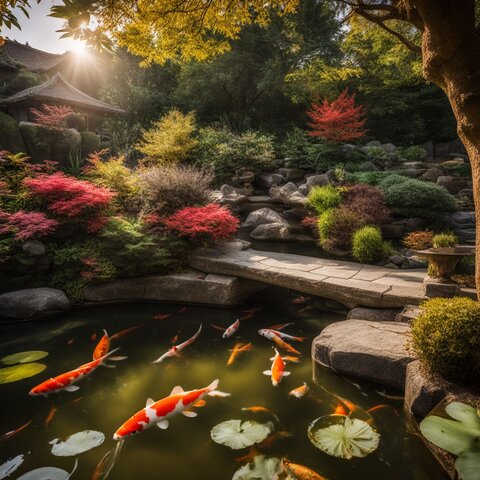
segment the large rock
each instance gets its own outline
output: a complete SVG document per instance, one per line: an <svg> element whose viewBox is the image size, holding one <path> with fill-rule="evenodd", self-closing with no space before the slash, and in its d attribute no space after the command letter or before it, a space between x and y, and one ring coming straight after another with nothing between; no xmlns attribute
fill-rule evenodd
<svg viewBox="0 0 480 480"><path fill-rule="evenodd" d="M319 175L313 175L308 177L306 183L307 189L309 190L314 186L324 186L331 183L331 181L330 177L326 174L323 174Z"/></svg>
<svg viewBox="0 0 480 480"><path fill-rule="evenodd" d="M254 228L260 225L267 224L279 224L283 225L288 226L288 221L283 218L279 213L269 208L261 208L250 213L245 221L242 226L246 228Z"/></svg>
<svg viewBox="0 0 480 480"><path fill-rule="evenodd" d="M220 191L222 195L220 199L220 203L225 204L235 205L243 202L247 200L247 193L244 189L236 188L226 184L221 186Z"/></svg>
<svg viewBox="0 0 480 480"><path fill-rule="evenodd" d="M285 180L289 181L294 180L299 180L305 177L305 171L301 169L295 168L280 168L279 167L278 172Z"/></svg>
<svg viewBox="0 0 480 480"><path fill-rule="evenodd" d="M439 177L443 175L443 171L437 168L428 168L419 178L423 180L432 182L436 182Z"/></svg>
<svg viewBox="0 0 480 480"><path fill-rule="evenodd" d="M68 310L71 306L71 302L63 291L57 289L43 288L36 288L13 291L0 295L0 317L15 319L25 319L41 317L59 313Z"/></svg>
<svg viewBox="0 0 480 480"><path fill-rule="evenodd" d="M289 226L282 223L270 223L268 224L263 224L259 225L250 233L250 237L256 240L267 241L294 241L295 239Z"/></svg>
<svg viewBox="0 0 480 480"><path fill-rule="evenodd" d="M469 186L468 180L464 177L444 176L440 176L437 180L436 184L442 186L448 190L448 192L454 195L458 193Z"/></svg>
<svg viewBox="0 0 480 480"><path fill-rule="evenodd" d="M279 174L271 173L266 173L259 175L256 180L256 183L260 186L266 188L270 188L274 185L278 185L282 183L283 181L283 176Z"/></svg>
<svg viewBox="0 0 480 480"><path fill-rule="evenodd" d="M377 322L391 321L395 321L396 317L400 311L399 309L377 309L362 307L357 307L350 310L347 316L347 320L353 319L358 320L365 320Z"/></svg>
<svg viewBox="0 0 480 480"><path fill-rule="evenodd" d="M288 206L305 206L308 202L307 198L300 192L298 188L293 182L290 182L281 187L277 186L273 186L269 191L269 195L275 200L280 202Z"/></svg>
<svg viewBox="0 0 480 480"><path fill-rule="evenodd" d="M23 252L30 256L40 256L45 254L46 252L46 248L44 244L38 240L31 239L26 241L23 243L22 248Z"/></svg>
<svg viewBox="0 0 480 480"><path fill-rule="evenodd" d="M405 344L409 330L409 325L398 322L384 322L357 320L347 320L327 326L320 335L315 338L312 345L312 356L315 361L340 373L345 374L397 388L403 389L405 385L406 366L415 359L406 349Z"/></svg>
<svg viewBox="0 0 480 480"><path fill-rule="evenodd" d="M190 271L185 273L170 275L155 275L119 280L110 283L87 287L84 291L84 298L86 302L146 301L152 301L221 306L231 306L239 304L252 292L263 289L265 285L252 281L230 276L213 274L206 274L196 271Z"/></svg>

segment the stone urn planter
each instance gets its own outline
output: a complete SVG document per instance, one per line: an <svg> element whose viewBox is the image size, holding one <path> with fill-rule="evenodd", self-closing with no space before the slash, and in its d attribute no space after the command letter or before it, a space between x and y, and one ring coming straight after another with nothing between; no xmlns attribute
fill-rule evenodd
<svg viewBox="0 0 480 480"><path fill-rule="evenodd" d="M466 256L470 256L474 255L474 247L466 246L457 246L455 247L447 247L431 248L424 250L416 251L417 254L425 258L429 261L429 275L442 280L450 280L455 271L456 267L462 258Z"/></svg>

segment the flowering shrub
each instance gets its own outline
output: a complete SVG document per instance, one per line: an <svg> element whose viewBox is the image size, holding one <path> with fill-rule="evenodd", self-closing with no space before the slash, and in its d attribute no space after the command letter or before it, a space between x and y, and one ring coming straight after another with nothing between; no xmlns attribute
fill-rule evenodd
<svg viewBox="0 0 480 480"><path fill-rule="evenodd" d="M19 241L23 241L33 238L46 236L54 232L58 224L57 220L49 219L45 214L38 212L31 212L19 211L15 213L8 213L0 210L0 234L13 234L15 239Z"/></svg>
<svg viewBox="0 0 480 480"><path fill-rule="evenodd" d="M59 106L43 104L40 110L33 108L29 109L34 117L34 123L38 125L46 127L52 130L60 130L67 127L67 123L66 122L67 118L75 114L75 113L69 106Z"/></svg>
<svg viewBox="0 0 480 480"><path fill-rule="evenodd" d="M237 230L239 225L238 219L231 214L230 211L216 204L210 204L202 207L187 207L170 216L163 220L164 224L168 229L192 240L198 239L215 240L223 239L231 237Z"/></svg>

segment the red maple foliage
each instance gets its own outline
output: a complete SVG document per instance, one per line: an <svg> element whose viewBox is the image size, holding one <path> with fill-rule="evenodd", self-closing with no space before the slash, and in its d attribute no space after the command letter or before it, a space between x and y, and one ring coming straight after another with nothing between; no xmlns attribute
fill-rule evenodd
<svg viewBox="0 0 480 480"><path fill-rule="evenodd" d="M355 94L349 95L347 88L338 96L338 98L330 102L325 98L321 104L313 103L310 110L306 112L312 121L308 124L311 129L309 135L313 137L319 137L325 140L333 142L345 142L355 140L364 137L368 131L364 128L366 121L366 107L363 105L355 105Z"/></svg>
<svg viewBox="0 0 480 480"><path fill-rule="evenodd" d="M34 123L54 130L60 130L66 128L67 124L66 122L67 118L75 114L72 108L65 106L59 106L43 104L40 110L33 108L29 109L34 117Z"/></svg>
<svg viewBox="0 0 480 480"><path fill-rule="evenodd" d="M239 221L229 210L216 204L207 204L209 205L198 207L187 207L164 219L163 222L167 228L179 234L192 240L196 239L205 240L217 240L231 237L238 230Z"/></svg>
<svg viewBox="0 0 480 480"><path fill-rule="evenodd" d="M24 180L24 184L32 197L46 203L46 208L51 212L72 219L81 215L86 214L97 223L101 217L101 213L109 204L115 193L106 188L95 185L87 181L83 181L66 175L61 172L57 172L49 175L45 174L39 175L35 178L28 178Z"/></svg>
<svg viewBox="0 0 480 480"><path fill-rule="evenodd" d="M15 239L19 241L29 240L27 239L42 237L50 234L54 232L58 224L57 221L49 218L44 214L40 212L26 212L21 210L14 213L5 212L0 210L0 234L14 234Z"/></svg>

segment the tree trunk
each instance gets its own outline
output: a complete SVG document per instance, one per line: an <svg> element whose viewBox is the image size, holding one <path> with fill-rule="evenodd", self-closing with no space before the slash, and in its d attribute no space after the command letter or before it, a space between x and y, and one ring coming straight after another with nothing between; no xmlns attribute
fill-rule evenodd
<svg viewBox="0 0 480 480"><path fill-rule="evenodd" d="M414 4L423 22L422 43L422 54L424 74L426 78L442 88L448 98L457 122L457 132L467 151L472 169L473 191L476 214L476 277L477 295L480 295L480 157L480 38L476 31L474 21L474 0L414 0Z"/></svg>

